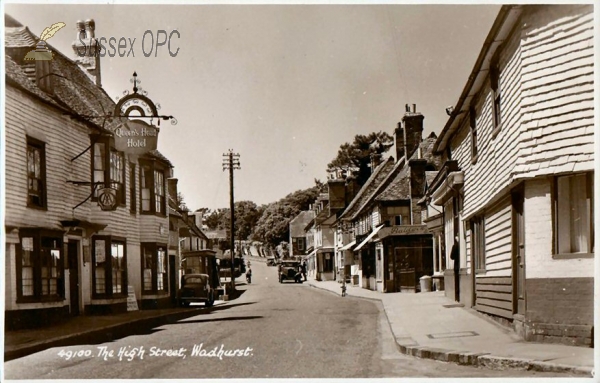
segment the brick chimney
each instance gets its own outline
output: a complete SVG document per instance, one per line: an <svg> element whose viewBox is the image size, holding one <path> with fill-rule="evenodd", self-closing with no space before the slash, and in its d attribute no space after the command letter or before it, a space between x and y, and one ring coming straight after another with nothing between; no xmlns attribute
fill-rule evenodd
<svg viewBox="0 0 600 383"><path fill-rule="evenodd" d="M426 173L427 159L414 159L409 161L408 166L409 166L410 182L411 210L413 216L412 221L413 224L421 224L421 214L417 204L419 199L423 197L426 180Z"/></svg>
<svg viewBox="0 0 600 383"><path fill-rule="evenodd" d="M396 160L397 161L398 161L404 156L405 152L405 143L404 130L402 127L402 123L398 121L397 127L394 132L395 138Z"/></svg>
<svg viewBox="0 0 600 383"><path fill-rule="evenodd" d="M329 205L330 213L334 214L337 210L342 209L346 206L345 199L345 179L333 179L327 181L328 187L329 201Z"/></svg>
<svg viewBox="0 0 600 383"><path fill-rule="evenodd" d="M416 104L412 104L412 111L408 104L406 104L406 112L402 119L402 122L404 126L404 139L405 153L407 158L410 158L417 149L422 140L423 124L424 115L416 111Z"/></svg>
<svg viewBox="0 0 600 383"><path fill-rule="evenodd" d="M76 22L77 30L76 40L73 42L72 46L75 56L75 60L88 76L97 86L101 86L100 56L99 55L101 47L98 41L95 37L95 22L93 19L89 19L84 22L80 20Z"/></svg>

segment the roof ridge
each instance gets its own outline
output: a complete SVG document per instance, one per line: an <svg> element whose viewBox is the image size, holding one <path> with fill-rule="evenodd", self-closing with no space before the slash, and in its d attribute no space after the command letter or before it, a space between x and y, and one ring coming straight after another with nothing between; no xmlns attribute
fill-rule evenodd
<svg viewBox="0 0 600 383"><path fill-rule="evenodd" d="M361 188L357 194L353 199L348 206L340 216L337 220L343 219L349 211L355 207L359 200L365 194L368 187L372 185L376 178L382 170L386 165L391 162L393 163L394 159L392 156L388 156L385 161L384 161L379 165L375 168L375 170L368 179L367 181Z"/></svg>

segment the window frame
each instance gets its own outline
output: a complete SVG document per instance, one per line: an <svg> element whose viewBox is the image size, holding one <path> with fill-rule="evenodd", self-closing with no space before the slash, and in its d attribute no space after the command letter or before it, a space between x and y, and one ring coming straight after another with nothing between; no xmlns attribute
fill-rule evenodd
<svg viewBox="0 0 600 383"><path fill-rule="evenodd" d="M137 214L137 198L136 179L137 181L136 174L136 164L129 162L129 186L130 208L130 214Z"/></svg>
<svg viewBox="0 0 600 383"><path fill-rule="evenodd" d="M19 242L16 246L16 269L17 303L61 302L65 300L65 258L66 254L64 248L64 232L59 230L39 229L19 229ZM44 266L42 256L43 245L42 243L43 239L57 240L57 244L51 249L59 251L59 256L56 266L57 270L56 281L56 293L52 294L43 294L43 277L42 269ZM30 257L31 261L32 275L32 295L23 295L23 256L24 252L23 247L23 238L32 238L32 248Z"/></svg>
<svg viewBox="0 0 600 383"><path fill-rule="evenodd" d="M486 270L487 270L485 250L486 247L485 242L485 216L478 216L471 219L470 222L471 237L470 244L471 258L474 263L475 274L485 274Z"/></svg>
<svg viewBox="0 0 600 383"><path fill-rule="evenodd" d="M139 190L140 204L140 214L147 215L155 215L163 217L167 216L167 195L168 191L167 186L168 173L167 175L168 168L160 164L155 160L139 160L139 174L140 186ZM158 212L156 210L157 203L156 188L156 174L159 173L162 175L162 189L163 191L162 200L160 200L160 204L162 211ZM145 189L149 189L148 204L149 205L148 210L144 210L144 200L143 195ZM151 174L151 179L146 182L146 170L150 176ZM147 188L143 186L150 185L151 187Z"/></svg>
<svg viewBox="0 0 600 383"><path fill-rule="evenodd" d="M111 299L127 297L128 293L127 246L126 238L119 237L108 235L95 235L91 237L92 244L91 253L91 262L92 284L91 288L92 294L92 299ZM122 263L126 266L122 269L121 292L114 292L112 256L112 243L123 244L123 258ZM103 293L98 293L96 287L97 283L96 276L96 240L103 240L105 249L104 250L105 261L104 274L105 280ZM110 262L107 261L110 256ZM107 290L110 285L110 291Z"/></svg>
<svg viewBox="0 0 600 383"><path fill-rule="evenodd" d="M42 210L47 210L47 189L46 166L46 143L42 141L26 135L26 166L27 188L27 207ZM40 179L34 178L32 180L39 182L38 187L39 199L40 199L39 203L32 202L31 197L29 184L31 179L29 169L29 157L30 147L39 151L40 165L39 175Z"/></svg>
<svg viewBox="0 0 600 383"><path fill-rule="evenodd" d="M553 259L567 259L594 258L595 245L594 212L594 171L582 172L561 175L552 177L551 193L552 211L552 249ZM588 212L590 221L588 229L588 246L589 252L580 252L568 253L559 251L559 208L558 204L561 202L558 197L558 183L559 178L566 178L585 175L586 179L586 198L590 197L590 203ZM567 201L572 202L570 198Z"/></svg>
<svg viewBox="0 0 600 383"><path fill-rule="evenodd" d="M497 53L490 63L490 83L492 102L492 121L493 125L492 140L496 137L501 130L502 123L501 112L501 95L500 72L499 62ZM500 47L497 52L501 51Z"/></svg>
<svg viewBox="0 0 600 383"><path fill-rule="evenodd" d="M477 138L478 138L476 115L475 107L471 106L469 109L469 122L471 137L471 162L473 165L477 163L479 153L478 150L478 142Z"/></svg>
<svg viewBox="0 0 600 383"><path fill-rule="evenodd" d="M168 252L168 248L166 244L154 242L143 242L140 244L141 256L141 260L140 264L141 268L142 288L142 294L154 294L169 293ZM146 251L148 250L152 256L151 263L152 261L151 269L151 288L147 290L145 281L146 259ZM162 249L164 254L163 263L164 268L163 275L163 282L162 280L163 289L159 288L158 267L159 249Z"/></svg>
<svg viewBox="0 0 600 383"><path fill-rule="evenodd" d="M92 135L91 156L91 183L92 201L97 201L97 190L96 183L103 182L103 187L113 187L117 184L117 202L118 206L126 206L126 189L127 185L126 174L126 160L124 152L118 151L114 148L114 141L109 137L100 137L97 135ZM112 158L113 154L119 155L122 166L120 170L122 182L114 181L112 176L113 164ZM101 158L102 169L96 168L97 152L96 145L102 145L104 148ZM96 173L101 171L103 175L103 180L96 182Z"/></svg>

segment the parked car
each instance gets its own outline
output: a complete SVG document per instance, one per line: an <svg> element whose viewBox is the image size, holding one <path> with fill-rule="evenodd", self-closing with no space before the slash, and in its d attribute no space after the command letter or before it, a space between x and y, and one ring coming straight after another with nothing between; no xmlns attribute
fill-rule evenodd
<svg viewBox="0 0 600 383"><path fill-rule="evenodd" d="M182 276L181 283L181 287L178 294L178 299L181 306L189 306L191 302L204 302L206 306L211 307L214 303L215 290L210 286L209 277L207 274L187 274Z"/></svg>
<svg viewBox="0 0 600 383"><path fill-rule="evenodd" d="M274 257L271 257L267 258L266 262L267 266L276 266L277 264L276 259Z"/></svg>
<svg viewBox="0 0 600 383"><path fill-rule="evenodd" d="M300 268L301 265L299 261L284 261L286 260L280 262L279 269L279 282L283 284L283 281L292 280L297 283L302 283L302 276Z"/></svg>

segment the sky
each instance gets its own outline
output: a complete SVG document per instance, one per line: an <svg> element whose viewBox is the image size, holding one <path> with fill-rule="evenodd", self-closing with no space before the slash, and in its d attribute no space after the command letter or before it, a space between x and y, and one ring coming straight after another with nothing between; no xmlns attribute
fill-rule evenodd
<svg viewBox="0 0 600 383"><path fill-rule="evenodd" d="M432 132L439 133L448 119L444 108L456 104L501 5L409 5L405 4L317 5L97 5L55 5L5 4L5 11L38 35L48 26L59 21L68 24L47 42L69 57L75 58L71 45L76 38L76 21L92 18L96 21L96 37L134 39L133 54L101 58L102 86L114 99L132 88L132 73L136 71L149 97L161 106L160 113L176 116L177 125L162 123L157 148L173 163L179 189L189 209L229 207L229 174L222 170L223 154L231 149L240 155L241 169L235 171L235 200L251 200L259 205L276 201L295 191L314 186L314 179L325 181L327 164L335 157L341 144L353 141L354 135L383 130L391 135L404 114L405 104L414 104L424 116L424 138ZM168 46L155 46L159 29L171 35L171 52L179 50L174 58L169 53Z"/></svg>

